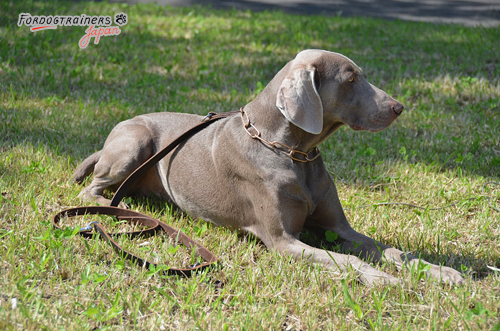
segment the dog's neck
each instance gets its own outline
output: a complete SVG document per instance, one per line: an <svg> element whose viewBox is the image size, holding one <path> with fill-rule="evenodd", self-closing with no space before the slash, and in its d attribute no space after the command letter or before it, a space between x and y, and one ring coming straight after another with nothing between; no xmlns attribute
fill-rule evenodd
<svg viewBox="0 0 500 331"><path fill-rule="evenodd" d="M309 133L289 122L276 106L276 97L281 84L286 74L287 69L286 65L273 79L258 96L244 107L244 110L252 124L261 132L262 138L272 141L277 141L298 150L305 152L309 151L313 148L318 146L328 138L334 132L344 124L340 122L324 121L322 133L317 135Z"/></svg>

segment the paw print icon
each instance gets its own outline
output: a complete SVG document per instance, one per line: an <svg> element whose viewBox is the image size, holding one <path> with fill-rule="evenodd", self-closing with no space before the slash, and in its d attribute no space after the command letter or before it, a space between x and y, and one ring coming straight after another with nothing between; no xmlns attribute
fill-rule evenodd
<svg viewBox="0 0 500 331"><path fill-rule="evenodd" d="M127 19L127 14L123 13L119 13L114 16L114 21L116 25L121 26L125 25L127 23L128 17Z"/></svg>

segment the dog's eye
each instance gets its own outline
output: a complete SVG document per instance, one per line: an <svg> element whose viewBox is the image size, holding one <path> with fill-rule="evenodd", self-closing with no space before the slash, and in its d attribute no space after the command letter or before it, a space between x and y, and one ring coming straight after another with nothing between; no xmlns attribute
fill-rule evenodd
<svg viewBox="0 0 500 331"><path fill-rule="evenodd" d="M349 83L353 83L355 80L355 76L351 76L353 77L349 78L347 82Z"/></svg>

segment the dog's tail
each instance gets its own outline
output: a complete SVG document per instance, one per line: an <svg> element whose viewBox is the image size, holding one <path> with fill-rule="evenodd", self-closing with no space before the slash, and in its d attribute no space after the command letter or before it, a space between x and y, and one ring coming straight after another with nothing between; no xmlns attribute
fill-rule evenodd
<svg viewBox="0 0 500 331"><path fill-rule="evenodd" d="M88 176L94 171L94 167L95 165L99 160L100 159L102 150L91 155L82 162L75 171L71 180L79 184L81 184L87 176Z"/></svg>

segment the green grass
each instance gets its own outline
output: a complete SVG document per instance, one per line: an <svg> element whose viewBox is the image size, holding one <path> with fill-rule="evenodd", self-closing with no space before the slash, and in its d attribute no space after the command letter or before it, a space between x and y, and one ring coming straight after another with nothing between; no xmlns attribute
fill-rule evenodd
<svg viewBox="0 0 500 331"><path fill-rule="evenodd" d="M213 10L199 7L185 8L98 3L13 0L0 2L0 312L0 329L47 330L113 329L301 330L500 330L500 274L487 267L500 268L500 214L490 207L487 199L466 200L481 195L483 183L500 180L500 30L355 18L286 15L278 12L257 13ZM68 181L77 164L92 152L101 148L108 133L118 122L143 113L162 111L198 113L235 110L252 99L284 64L304 48L320 48L344 53L362 67L369 80L404 103L407 110L390 128L376 134L340 129L321 148L326 164L336 180L341 200L354 228L385 243L418 254L429 261L462 270L468 283L455 288L420 279L418 271L397 273L391 265L382 269L403 278L401 287L369 288L358 284L351 274L342 274L296 262L268 251L257 239L189 220L157 200L128 199L132 209L156 216L189 234L220 256L225 267L189 278L168 277L125 263L102 241L87 241L66 232L52 230L49 221L54 214L66 207L82 205L77 196L81 187ZM111 15L124 11L130 20L119 36L106 37L82 50L77 45L86 27L66 27L33 33L16 23L20 12L42 15ZM128 249L166 264L190 261L190 252L180 251L170 259L170 243L160 238L121 241ZM456 206L440 210L417 210L402 206L375 206L371 203L392 201L437 207L460 201ZM486 191L498 209L499 186L488 185ZM83 220L68 220L67 225L84 224ZM314 241L304 232L304 240Z"/></svg>

